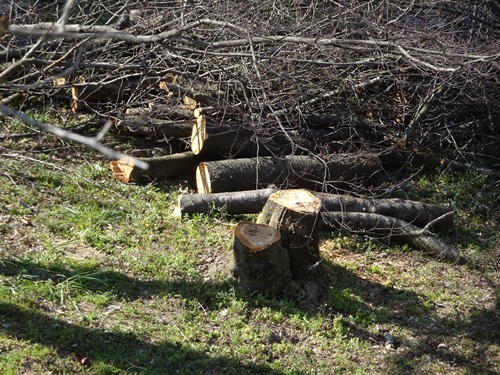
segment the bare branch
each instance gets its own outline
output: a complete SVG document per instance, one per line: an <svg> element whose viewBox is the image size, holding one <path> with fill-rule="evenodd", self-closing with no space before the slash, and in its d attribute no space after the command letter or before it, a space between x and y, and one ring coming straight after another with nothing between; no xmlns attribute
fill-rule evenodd
<svg viewBox="0 0 500 375"><path fill-rule="evenodd" d="M138 167L147 171L148 164L145 162L122 153L114 151L106 147L99 143L99 137L87 137L74 133L65 130L51 125L48 125L32 119L22 112L14 110L0 103L0 112L9 117L20 120L25 124L39 129L45 132L56 136L60 138L76 142L80 144L85 145L113 159L119 159L128 158ZM109 125L106 125L104 129L109 129Z"/></svg>

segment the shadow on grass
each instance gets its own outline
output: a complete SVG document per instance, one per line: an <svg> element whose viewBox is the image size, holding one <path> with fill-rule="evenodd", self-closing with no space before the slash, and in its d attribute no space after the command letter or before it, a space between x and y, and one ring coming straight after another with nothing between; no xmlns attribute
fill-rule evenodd
<svg viewBox="0 0 500 375"><path fill-rule="evenodd" d="M323 265L319 277L296 284L294 295L288 294L282 298L257 295L251 297L237 293L236 297L247 302L250 307L266 307L280 311L287 315L298 314L313 315L320 314L332 316L339 313L343 314L347 337L356 337L372 344L377 341L383 347L382 335L375 336L364 328L374 323L379 324L390 330L399 327L409 329L418 341L403 354L393 353L391 373L409 373L415 370L413 363L426 356L454 365L459 365L475 373L491 374L482 351L490 345L498 345L498 309L478 311L467 320L444 318L434 313L432 304L427 303L425 297L414 292L385 286L359 277L353 272L337 265ZM90 330L20 308L11 304L1 304L0 313L19 323L11 325L11 335L22 336L32 341L54 346L63 353L69 351L70 343L66 337L81 337L95 360L100 360L122 369L127 369L130 365L116 357L117 349L126 358L139 351L167 366L161 368L182 368L188 373L214 368L214 373L225 373L224 369L230 369L235 373L277 373L266 367L255 365L244 365L230 358L213 358L198 352L181 348L173 343L153 344L138 339L128 334ZM83 274L90 274L92 278L82 278L80 288L94 292L111 293L117 298L128 301L160 295L174 295L201 304L205 310L221 310L229 305L234 288L230 281L216 282L177 280L141 280L132 278L120 272L83 269L69 270L61 267L45 268L29 261L0 261L0 273L7 276L26 275L33 280L51 280L56 283ZM467 337L475 344L476 350L465 356L439 346L441 336ZM22 329L22 322L31 322L40 328L29 335ZM63 327L64 335L61 331L50 336L44 335L47 326ZM147 364L145 369L136 372L157 374L155 366ZM93 348L105 348L96 353L92 353ZM396 337L397 345L404 345ZM437 341L428 339L435 336Z"/></svg>
<svg viewBox="0 0 500 375"><path fill-rule="evenodd" d="M78 352L90 357L93 362L102 362L121 370L125 370L131 373L152 374L260 374L281 374L266 367L253 364L245 365L233 359L208 355L195 350L188 349L177 344L169 342L154 344L141 340L132 334L117 332L108 332L96 329L90 329L50 317L42 313L32 311L21 308L14 304L0 302L0 314L5 331L12 336L55 348L61 356L68 356L76 350L73 346L77 343ZM131 360L142 363L131 364Z"/></svg>

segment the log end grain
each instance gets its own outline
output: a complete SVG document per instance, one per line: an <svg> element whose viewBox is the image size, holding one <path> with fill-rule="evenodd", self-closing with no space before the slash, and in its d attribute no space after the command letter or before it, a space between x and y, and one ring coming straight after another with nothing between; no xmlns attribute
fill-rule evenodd
<svg viewBox="0 0 500 375"><path fill-rule="evenodd" d="M209 170L206 163L204 162L200 162L196 169L196 180L197 192L200 194L206 194L211 193L212 189L211 188L211 183Z"/></svg>
<svg viewBox="0 0 500 375"><path fill-rule="evenodd" d="M235 230L235 236L238 237L242 244L252 253L260 252L267 249L277 242L281 240L280 232L268 226L246 222L243 221L244 225L238 225Z"/></svg>
<svg viewBox="0 0 500 375"><path fill-rule="evenodd" d="M112 173L112 178L117 179L125 183L135 181L141 178L141 170L135 167L134 162L130 159L124 158L126 159L121 159L110 162L110 166Z"/></svg>
<svg viewBox="0 0 500 375"><path fill-rule="evenodd" d="M191 149L194 154L197 155L202 151L204 142L207 138L206 127L206 120L205 115L200 115L197 119L192 129L191 138Z"/></svg>
<svg viewBox="0 0 500 375"><path fill-rule="evenodd" d="M271 195L270 199L274 201L277 204L299 213L306 214L317 214L321 207L321 201L317 197L307 190L303 189L290 189L288 190L282 190L275 193Z"/></svg>

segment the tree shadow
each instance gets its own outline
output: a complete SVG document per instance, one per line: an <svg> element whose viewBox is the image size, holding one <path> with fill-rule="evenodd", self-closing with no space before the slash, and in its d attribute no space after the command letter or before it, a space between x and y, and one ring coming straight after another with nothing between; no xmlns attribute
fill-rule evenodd
<svg viewBox="0 0 500 375"><path fill-rule="evenodd" d="M99 329L91 329L50 317L45 314L24 309L19 307L15 304L0 302L0 316L4 329L8 335L55 348L61 356L75 355L75 344L77 344L78 356L91 358L92 362L103 362L130 373L151 374L223 374L228 373L251 374L281 374L267 367L254 364L243 364L236 360L220 356L213 356L184 347L178 343L165 341L161 343L155 344L144 341L130 333L104 331ZM133 358L143 359L141 364L133 364L127 361Z"/></svg>
<svg viewBox="0 0 500 375"><path fill-rule="evenodd" d="M79 287L93 292L108 293L125 302L162 295L176 296L199 303L207 311L221 310L228 307L232 301L226 296L235 292L237 298L246 302L250 308L267 307L290 316L298 313L310 316L321 314L332 319L340 313L343 317L347 337L354 337L384 347L383 331L374 335L366 327L376 322L388 331L404 328L410 330L418 342L414 345L407 345L396 336L396 346L405 345L411 348L400 355L397 351L388 354L391 359L393 373L409 373L413 371L410 363L426 354L452 365L459 364L476 373L491 373L485 361L480 359L482 353L473 353L467 357L459 355L439 346L440 342L433 342L429 337L442 336L444 331L456 336L465 336L482 348L488 345L498 345L499 339L496 327L500 326L498 318L498 305L492 310L485 309L477 311L467 320L442 318L435 313L435 307L426 300L425 296L415 292L381 284L360 277L350 270L335 264L322 264L314 276L295 282L291 289L280 296L248 295L234 290L234 281L227 279L220 281L188 280L139 280L116 271L82 268L67 269L63 267L46 268L27 260L0 261L0 273L7 276L26 275L35 280L50 280L56 283L83 274L90 274L92 278L82 278ZM69 332L68 337L81 336L86 340L86 350L90 351L95 359L102 360L122 369L128 368L128 363L116 360L115 348L92 354L93 343L100 343L99 348L108 341L123 345L124 358L130 357L134 351L147 350L170 366L186 369L191 373L209 363L209 367L218 369L231 368L244 373L277 373L267 367L256 365L244 365L232 359L220 357L216 358L166 342L158 345L142 341L128 334L91 330L19 308L14 305L4 304L0 311L19 324L12 324L10 330L12 335L26 335L20 323L24 321L45 322L41 327L47 324L59 324ZM62 353L68 353L70 346L63 335L52 338L37 334L25 336L29 340L56 347ZM137 372L155 374L154 366L146 365L146 369ZM23 319L14 319L18 313Z"/></svg>

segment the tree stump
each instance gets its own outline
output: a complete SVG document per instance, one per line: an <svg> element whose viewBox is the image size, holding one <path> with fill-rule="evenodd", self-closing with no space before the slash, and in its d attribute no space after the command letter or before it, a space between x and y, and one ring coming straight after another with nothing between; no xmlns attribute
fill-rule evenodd
<svg viewBox="0 0 500 375"><path fill-rule="evenodd" d="M299 278L312 271L320 258L319 251L318 226L318 216L321 206L321 201L310 192L304 189L292 189L279 191L271 195L258 218L256 223L265 224L280 231L283 245L288 250L290 261L290 268L293 279Z"/></svg>
<svg viewBox="0 0 500 375"><path fill-rule="evenodd" d="M281 291L288 285L291 280L289 265L289 259L287 251L282 247L281 240L281 236L279 231L266 225L261 225L248 222L240 222L235 230L234 243L234 252L235 270L237 278L237 284L239 288L247 292L253 292L276 293Z"/></svg>

